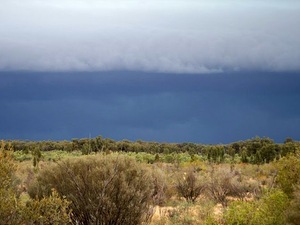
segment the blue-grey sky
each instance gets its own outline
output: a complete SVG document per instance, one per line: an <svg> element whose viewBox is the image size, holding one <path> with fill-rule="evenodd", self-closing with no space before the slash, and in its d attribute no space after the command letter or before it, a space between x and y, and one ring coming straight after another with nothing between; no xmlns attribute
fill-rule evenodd
<svg viewBox="0 0 300 225"><path fill-rule="evenodd" d="M262 72L206 74L186 74L127 72L73 72L63 73L53 72L49 73L41 72L1 72L0 101L1 106L0 117L0 137L7 139L66 139L77 138L100 135L118 140L125 139L135 140L139 139L151 141L216 143L226 143L258 136L268 136L281 143L288 136L297 139L300 131L300 73L274 73Z"/></svg>
<svg viewBox="0 0 300 225"><path fill-rule="evenodd" d="M278 141L282 141L289 136L299 140L300 126L300 50L300 2L296 0L242 0L110 0L0 0L1 5L0 12L0 139L66 139L100 135L116 139L121 139L181 142L189 141L205 143L224 143L259 136L268 136Z"/></svg>

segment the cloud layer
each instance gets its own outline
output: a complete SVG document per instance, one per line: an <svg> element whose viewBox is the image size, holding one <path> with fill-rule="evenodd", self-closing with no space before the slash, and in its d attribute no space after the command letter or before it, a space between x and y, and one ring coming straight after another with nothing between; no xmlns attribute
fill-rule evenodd
<svg viewBox="0 0 300 225"><path fill-rule="evenodd" d="M300 6L299 1L289 0L285 1L270 0L266 1L257 1L253 0L241 1L228 0L222 1L167 0L161 1L114 0L110 1L82 0L53 0L49 1L33 0L1 0L0 17L0 70L72 71L94 71L127 70L185 73L197 73L218 72L229 70L296 71L300 71L300 32L298 28L300 21Z"/></svg>

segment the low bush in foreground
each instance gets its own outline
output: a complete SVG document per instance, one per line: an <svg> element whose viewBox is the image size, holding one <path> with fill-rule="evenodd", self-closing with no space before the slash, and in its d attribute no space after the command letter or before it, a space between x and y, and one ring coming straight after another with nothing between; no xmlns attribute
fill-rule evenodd
<svg viewBox="0 0 300 225"><path fill-rule="evenodd" d="M75 224L86 224L107 225L111 224L118 225L137 225L150 219L151 214L150 205L153 193L153 182L148 170L131 158L119 155L110 155L106 156L81 157L80 159L70 159L59 162L48 168L43 169L38 176L34 185L30 188L29 193L32 197L37 196L40 198L45 195L49 195L52 188L55 188L60 195L65 197L72 202L70 206L72 210L72 219Z"/></svg>

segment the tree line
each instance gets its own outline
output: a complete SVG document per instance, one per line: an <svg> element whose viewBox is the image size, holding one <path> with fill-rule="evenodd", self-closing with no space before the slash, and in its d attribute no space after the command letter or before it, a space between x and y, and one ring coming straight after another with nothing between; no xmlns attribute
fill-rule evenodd
<svg viewBox="0 0 300 225"><path fill-rule="evenodd" d="M75 151L81 151L84 156L92 153L105 152L143 152L153 154L187 153L192 156L201 156L211 162L218 163L223 163L226 157L234 161L238 158L242 162L256 164L268 163L278 159L291 153L295 153L300 146L300 143L287 137L284 143L275 143L272 139L265 137L264 138L256 137L248 140L240 141L228 144L209 145L205 144L189 143L169 143L147 142L139 140L135 141L124 140L120 141L117 141L99 136L98 137L92 138L73 139L70 141L23 141L17 140L9 141L11 144L14 151L22 151L25 153L33 153L37 161L41 152L59 150L70 152Z"/></svg>

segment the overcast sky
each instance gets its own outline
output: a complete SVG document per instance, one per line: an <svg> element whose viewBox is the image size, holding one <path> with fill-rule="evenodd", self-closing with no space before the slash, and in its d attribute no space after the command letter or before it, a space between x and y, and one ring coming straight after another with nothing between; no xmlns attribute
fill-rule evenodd
<svg viewBox="0 0 300 225"><path fill-rule="evenodd" d="M300 1L294 0L160 0L0 0L0 139L70 139L74 137L87 137L91 132L93 136L101 135L119 140L123 139L180 142L189 141L205 143L224 143L258 136L268 136L280 142L289 136L299 140L300 128L300 56Z"/></svg>
<svg viewBox="0 0 300 225"><path fill-rule="evenodd" d="M266 0L262 1L246 0L113 0L0 0L1 5L0 12L0 69L4 70L75 71L132 70L158 72L193 73L214 72L228 70L243 70L294 71L300 69L299 61L300 57L300 2L296 0Z"/></svg>

